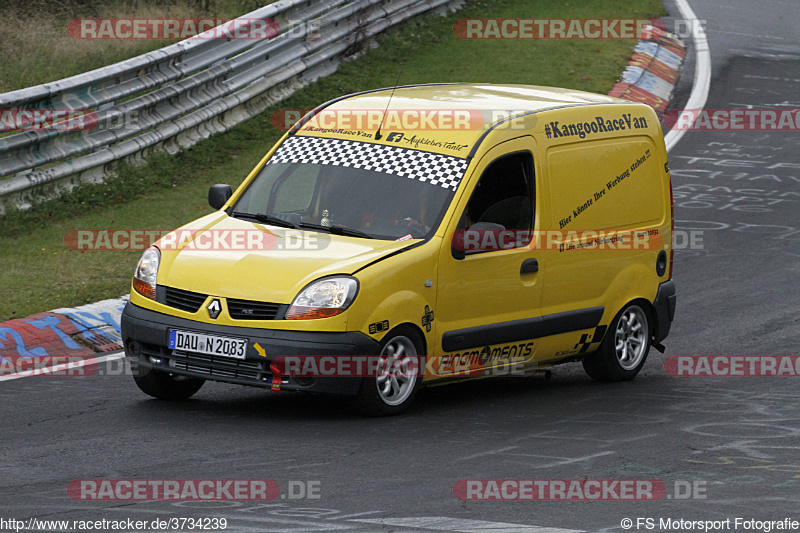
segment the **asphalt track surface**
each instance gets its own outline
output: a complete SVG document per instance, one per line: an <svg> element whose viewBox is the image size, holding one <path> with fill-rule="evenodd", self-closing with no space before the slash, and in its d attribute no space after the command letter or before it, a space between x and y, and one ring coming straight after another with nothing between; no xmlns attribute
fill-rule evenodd
<svg viewBox="0 0 800 533"><path fill-rule="evenodd" d="M800 331L798 308L800 261L800 153L797 132L720 131L686 133L670 155L676 206L677 230L696 231L703 245L677 251L674 277L678 285L678 311L664 356L652 350L643 372L633 382L609 385L591 382L578 364L556 367L551 378L504 379L423 390L409 413L381 420L353 416L341 400L307 395L287 394L209 383L190 402L168 403L148 399L136 388L118 360L106 363L91 377L37 377L0 382L3 451L0 466L0 519L141 520L212 517L227 519L227 531L435 531L506 532L623 531L621 520L632 518L634 531L662 531L658 519L731 520L731 526L717 531L758 531L734 524L735 518L767 520L800 519L800 397L797 378L676 378L664 370L667 355L796 355ZM705 23L714 66L707 108L797 109L800 78L800 5L794 0L694 2L692 8ZM271 502L107 502L75 501L66 493L69 482L80 479L273 479L283 494ZM463 479L646 479L663 481L667 495L656 501L461 501L452 488ZM691 44L676 102L688 98L693 67ZM318 498L294 498L301 482L317 490Z"/></svg>

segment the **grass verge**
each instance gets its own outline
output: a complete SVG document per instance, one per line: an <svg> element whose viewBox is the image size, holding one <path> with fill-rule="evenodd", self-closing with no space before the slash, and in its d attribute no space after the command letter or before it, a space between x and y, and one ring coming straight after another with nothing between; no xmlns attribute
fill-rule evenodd
<svg viewBox="0 0 800 533"><path fill-rule="evenodd" d="M26 212L13 212L0 218L0 293L0 321L58 307L79 305L128 293L131 274L140 252L76 251L67 249L63 237L73 229L172 229L208 212L206 201L208 187L214 183L228 183L236 187L283 132L272 127L269 117L278 109L305 109L346 93L394 85L401 64L405 64L400 84L454 81L533 84L559 86L607 94L628 61L635 41L499 41L460 40L453 35L452 26L457 19L475 17L508 18L651 18L665 15L659 0L588 0L567 2L544 0L485 0L468 3L460 12L443 17L426 15L407 22L379 38L380 47L368 50L359 60L342 65L335 74L312 84L271 109L224 134L210 138L174 156L157 155L142 167L122 167L116 177L101 185L83 185L58 200L48 201Z"/></svg>
<svg viewBox="0 0 800 533"><path fill-rule="evenodd" d="M5 23L0 26L0 46L4 59L0 63L0 93L49 82L105 66L172 44L177 41L135 39L93 40L73 38L68 31L69 20L84 18L123 18L146 19L183 18L235 18L268 3L254 0L176 0L168 2L161 0L17 0L1 0L0 5L0 17Z"/></svg>

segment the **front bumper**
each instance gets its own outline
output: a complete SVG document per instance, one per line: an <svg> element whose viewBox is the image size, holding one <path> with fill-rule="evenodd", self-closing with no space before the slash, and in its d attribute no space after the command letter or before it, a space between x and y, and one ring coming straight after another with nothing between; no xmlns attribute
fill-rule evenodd
<svg viewBox="0 0 800 533"><path fill-rule="evenodd" d="M370 355L378 353L379 344L368 336L359 332L309 332L240 327L203 323L145 309L129 302L124 308L121 321L121 333L126 356L135 372L140 375L154 369L181 375L237 384L275 389L270 364L276 356L337 356ZM169 329L178 329L218 335L248 338L246 357L242 360L168 349ZM280 376L280 390L298 390L337 394L355 395L361 383L361 377L302 377ZM254 346L257 342L268 356L262 358Z"/></svg>

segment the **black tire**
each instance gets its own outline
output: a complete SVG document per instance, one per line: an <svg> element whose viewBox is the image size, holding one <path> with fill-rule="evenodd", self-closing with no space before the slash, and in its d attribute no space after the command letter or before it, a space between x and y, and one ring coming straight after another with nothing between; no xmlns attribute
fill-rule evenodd
<svg viewBox="0 0 800 533"><path fill-rule="evenodd" d="M180 376L152 370L139 376L135 376L134 379L138 387L145 393L153 397L164 400L174 401L185 400L191 397L201 388L205 381L203 379Z"/></svg>
<svg viewBox="0 0 800 533"><path fill-rule="evenodd" d="M398 326L386 335L380 345L379 356L381 360L375 375L363 378L355 400L357 409L368 416L386 416L398 414L406 409L413 401L421 384L424 371L423 339L415 329L409 326Z"/></svg>
<svg viewBox="0 0 800 533"><path fill-rule="evenodd" d="M650 349L651 333L651 327L648 313L641 303L633 302L626 305L614 318L597 352L589 355L583 359L583 367L587 374L596 381L615 382L631 380L638 374L645 362Z"/></svg>

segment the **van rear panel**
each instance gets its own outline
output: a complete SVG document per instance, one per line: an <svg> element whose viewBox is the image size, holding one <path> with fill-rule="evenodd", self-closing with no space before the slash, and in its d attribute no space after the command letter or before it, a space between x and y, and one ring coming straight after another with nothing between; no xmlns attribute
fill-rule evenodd
<svg viewBox="0 0 800 533"><path fill-rule="evenodd" d="M658 121L651 108L637 105L614 104L548 111L538 119L539 163L540 174L537 180L539 199L539 229L546 237L548 245L542 247L537 256L543 276L542 315L603 306L604 313L598 327L544 339L540 347L541 361L547 361L554 353L561 357L595 349L602 338L604 329L624 305L638 298L654 303L659 284L667 278L657 273L656 265L659 254L670 247L670 192L665 149Z"/></svg>
<svg viewBox="0 0 800 533"><path fill-rule="evenodd" d="M552 228L562 230L646 229L663 223L667 217L662 176L663 166L658 164L655 145L648 136L622 137L554 146L547 150L546 162L549 178L549 203L553 207L549 222Z"/></svg>

